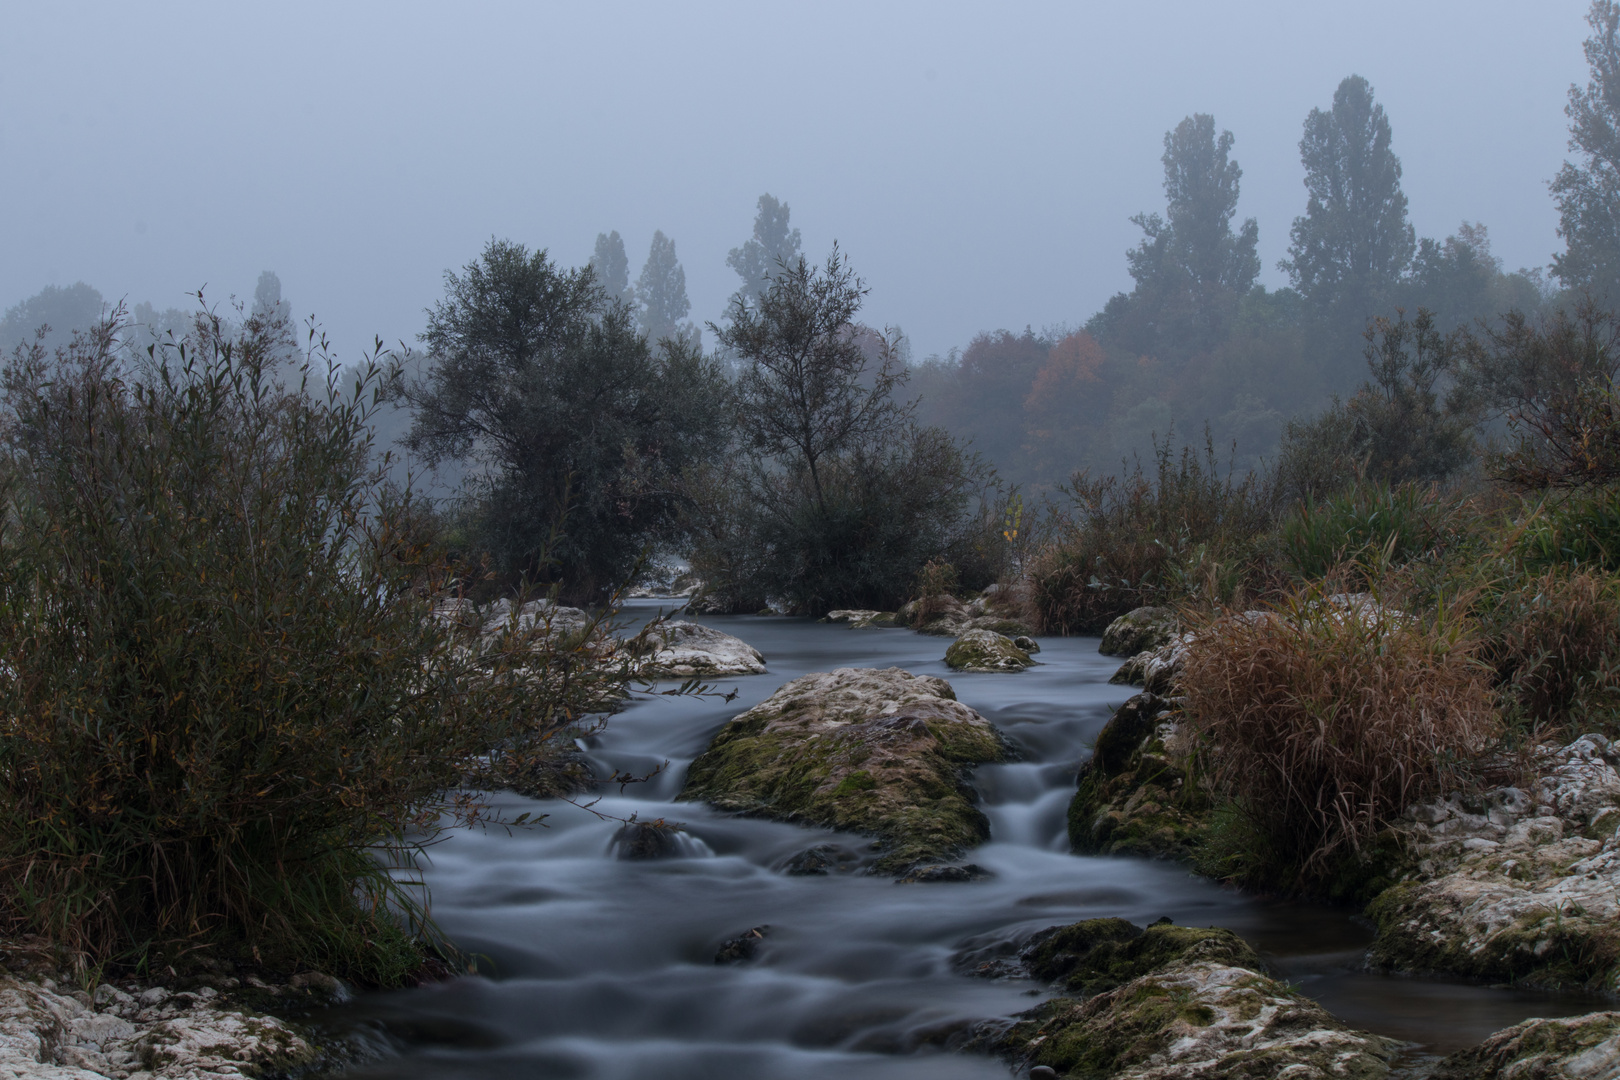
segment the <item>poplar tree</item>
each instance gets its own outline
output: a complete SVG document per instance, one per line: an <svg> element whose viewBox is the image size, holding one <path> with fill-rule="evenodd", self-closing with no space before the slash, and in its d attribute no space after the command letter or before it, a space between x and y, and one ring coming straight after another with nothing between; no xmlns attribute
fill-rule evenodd
<svg viewBox="0 0 1620 1080"><path fill-rule="evenodd" d="M1620 5L1610 0L1595 0L1586 18L1593 31L1583 45L1591 76L1585 89L1571 85L1566 113L1570 121L1569 148L1581 157L1578 163L1566 161L1550 186L1560 210L1559 236L1565 240L1566 251L1553 257L1553 272L1566 287L1585 289L1610 302L1620 300Z"/></svg>
<svg viewBox="0 0 1620 1080"><path fill-rule="evenodd" d="M793 267L801 253L801 238L799 229L789 227L790 207L766 193L759 196L751 238L729 252L726 263L742 280L742 284L733 297L733 302L740 301L746 306L756 306L769 290L770 279Z"/></svg>
<svg viewBox="0 0 1620 1080"><path fill-rule="evenodd" d="M691 309L686 292L685 275L677 257L675 243L660 231L655 231L647 260L635 285L635 302L638 327L651 343L666 339L697 342L696 328L682 322Z"/></svg>
<svg viewBox="0 0 1620 1080"><path fill-rule="evenodd" d="M1407 219L1407 200L1401 188L1401 163L1392 150L1391 126L1382 106L1375 103L1369 81L1353 74L1338 84L1330 110L1313 109L1305 121L1300 148L1309 196L1305 214L1293 222L1289 257L1281 263L1295 287L1338 334L1359 331L1368 318L1381 312L1411 261L1416 246L1414 231Z"/></svg>
<svg viewBox="0 0 1620 1080"><path fill-rule="evenodd" d="M633 300L629 280L629 262L623 241L619 233L615 230L606 234L599 233L596 240L594 252L589 264L596 277L597 282L609 300L630 304Z"/></svg>

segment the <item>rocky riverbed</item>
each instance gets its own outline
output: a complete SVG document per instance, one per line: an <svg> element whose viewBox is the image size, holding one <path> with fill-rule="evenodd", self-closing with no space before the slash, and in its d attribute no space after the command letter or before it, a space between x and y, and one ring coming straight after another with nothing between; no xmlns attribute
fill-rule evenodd
<svg viewBox="0 0 1620 1080"><path fill-rule="evenodd" d="M230 1077L298 1074L321 1064L324 1055L299 1027L268 1013L298 1011L344 999L349 992L329 976L307 971L273 983L254 976L187 977L164 981L119 979L100 982L82 975L76 979L55 965L56 952L38 939L0 942L5 971L0 976L0 1077L4 1080L218 1080Z"/></svg>

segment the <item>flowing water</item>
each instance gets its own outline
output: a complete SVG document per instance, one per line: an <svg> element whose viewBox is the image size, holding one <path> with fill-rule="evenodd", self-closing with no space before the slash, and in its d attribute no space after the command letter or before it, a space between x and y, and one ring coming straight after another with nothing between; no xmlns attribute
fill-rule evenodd
<svg viewBox="0 0 1620 1080"><path fill-rule="evenodd" d="M1029 1009L1046 990L1028 981L967 978L956 958L1046 927L1101 916L1230 927L1260 949L1276 971L1350 1023L1410 1042L1419 1057L1455 1050L1526 1017L1580 1013L1604 1006L1587 999L1358 973L1371 932L1344 910L1260 901L1217 886L1174 865L1138 859L1082 857L1068 853L1064 815L1086 747L1131 689L1106 684L1118 661L1098 655L1096 638L1044 639L1039 666L1019 674L955 674L942 663L946 641L901 630L858 630L785 618L717 617L702 620L752 643L767 656L770 674L721 681L737 698L653 698L632 703L588 747L600 774L662 770L650 781L606 794L596 809L621 818L679 821L689 834L679 858L629 862L612 856L617 823L564 804L501 796L495 802L510 815L549 812L547 828L458 833L434 848L427 874L437 923L461 949L480 955L480 975L426 988L363 998L324 1017L329 1029L367 1040L379 1057L355 1075L424 1078L558 1078L691 1080L831 1078L1007 1078L1001 1062L940 1049L975 1021ZM858 872L873 856L859 837L731 816L675 800L688 765L725 721L799 675L841 666L893 667L950 678L959 698L998 725L1022 752L1017 763L979 767L975 777L993 838L969 857L993 875L982 882L902 885ZM818 842L840 847L847 871L820 877L785 876L782 863ZM769 926L751 963L716 965L721 944L759 926Z"/></svg>

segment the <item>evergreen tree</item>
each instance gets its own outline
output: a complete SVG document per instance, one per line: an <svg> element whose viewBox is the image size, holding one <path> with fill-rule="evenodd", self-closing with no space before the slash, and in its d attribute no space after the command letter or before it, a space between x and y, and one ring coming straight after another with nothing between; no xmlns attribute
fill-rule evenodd
<svg viewBox="0 0 1620 1080"><path fill-rule="evenodd" d="M1165 134L1163 158L1168 221L1155 213L1138 215L1131 220L1147 234L1140 246L1127 253L1129 270L1137 284L1126 323L1134 323L1132 350L1164 356L1206 350L1224 340L1231 315L1259 273L1257 222L1250 217L1236 234L1231 228L1240 192L1241 167L1229 158L1235 136L1224 130L1217 139L1213 116L1196 113Z"/></svg>
<svg viewBox="0 0 1620 1080"><path fill-rule="evenodd" d="M1553 257L1553 272L1566 287L1585 289L1611 302L1620 298L1620 5L1611 0L1594 0L1587 18L1593 32L1583 46L1592 77L1585 89L1571 85L1566 113L1570 120L1570 149L1582 156L1579 164L1566 161L1551 185L1561 216L1558 232L1566 244L1566 251Z"/></svg>
<svg viewBox="0 0 1620 1080"><path fill-rule="evenodd" d="M638 327L651 343L667 339L691 342L695 346L698 340L696 328L683 321L691 308L686 292L684 271L677 258L675 244L660 231L655 231L647 260L635 286L635 296Z"/></svg>
<svg viewBox="0 0 1620 1080"><path fill-rule="evenodd" d="M607 234L598 233L594 252L589 264L608 299L629 304L634 303L629 281L629 263L624 244L619 232L615 230Z"/></svg>
<svg viewBox="0 0 1620 1080"><path fill-rule="evenodd" d="M1294 220L1289 257L1280 264L1336 340L1348 334L1351 341L1369 317L1379 314L1388 304L1415 251L1414 230L1407 220L1407 200L1401 189L1401 164L1391 148L1391 127L1382 107L1374 102L1372 88L1365 78L1353 75L1339 83L1329 112L1314 108L1306 119L1300 147L1309 197L1305 215Z"/></svg>
<svg viewBox="0 0 1620 1080"><path fill-rule="evenodd" d="M739 247L730 250L726 263L742 280L742 284L732 299L741 301L755 307L769 289L769 278L795 265L801 251L801 238L798 228L789 228L790 207L767 193L759 196L752 237Z"/></svg>

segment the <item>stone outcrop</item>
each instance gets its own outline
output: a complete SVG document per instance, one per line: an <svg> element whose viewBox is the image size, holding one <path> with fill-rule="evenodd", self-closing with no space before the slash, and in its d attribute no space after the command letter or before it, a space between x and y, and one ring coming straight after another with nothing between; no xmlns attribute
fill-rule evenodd
<svg viewBox="0 0 1620 1080"><path fill-rule="evenodd" d="M823 621L836 624L846 624L853 629L880 628L895 628L903 625L901 618L897 612L862 609L841 609L828 612Z"/></svg>
<svg viewBox="0 0 1620 1080"><path fill-rule="evenodd" d="M1265 975L1253 950L1229 931L1172 926L1165 920L1144 930L1118 919L1096 919L1035 934L1019 958L1022 971L997 971L993 974L1022 974L1057 983L1072 996L1060 997L979 1038L978 1044L1035 1069L1051 1069L1057 1076L1119 1080L1182 1080L1195 1077L1279 1077L1376 1079L1386 1076L1399 1044L1348 1028L1312 1002Z"/></svg>
<svg viewBox="0 0 1620 1080"><path fill-rule="evenodd" d="M951 595L934 596L923 601L911 601L897 613L905 623L915 625L919 633L940 636L957 637L970 630L986 630L1012 637L1033 635L1033 629L1014 615L1017 610L1013 594L998 590L964 602Z"/></svg>
<svg viewBox="0 0 1620 1080"><path fill-rule="evenodd" d="M732 719L690 767L681 800L703 800L722 810L849 830L875 836L882 853L875 870L899 874L921 864L949 861L988 838L988 825L965 778L970 766L1003 759L1008 751L998 731L978 713L957 701L948 681L891 668L883 670L843 668L793 679L765 701Z"/></svg>
<svg viewBox="0 0 1620 1080"><path fill-rule="evenodd" d="M1189 746L1178 721L1173 702L1151 693L1142 693L1121 705L1096 738L1092 755L1080 768L1076 792L1068 812L1070 845L1076 852L1096 854L1134 854L1160 858L1191 858L1206 835L1210 798L1191 780L1188 768Z"/></svg>
<svg viewBox="0 0 1620 1080"><path fill-rule="evenodd" d="M1102 655L1130 657L1139 653L1152 650L1166 643L1178 633L1178 624L1174 610L1165 607L1148 606L1137 608L1113 620L1105 630L1098 650Z"/></svg>
<svg viewBox="0 0 1620 1080"><path fill-rule="evenodd" d="M262 1071L293 1071L312 1063L318 1054L308 1041L282 1021L233 1007L218 991L207 987L176 993L160 987L132 985L125 989L103 983L93 993L65 990L48 979L39 984L0 975L0 1079L13 1080L201 1080L252 1075Z"/></svg>
<svg viewBox="0 0 1620 1080"><path fill-rule="evenodd" d="M945 653L945 663L954 670L973 672L1021 672L1034 664L1032 658L1009 637L989 630L968 630L955 640Z"/></svg>
<svg viewBox="0 0 1620 1080"><path fill-rule="evenodd" d="M1490 1036L1482 1045L1447 1057L1430 1076L1430 1080L1598 1080L1620 1076L1620 1012L1601 1012L1577 1017L1550 1019L1531 1019Z"/></svg>
<svg viewBox="0 0 1620 1080"><path fill-rule="evenodd" d="M644 678L708 678L765 673L766 660L759 651L740 639L703 624L687 621L664 622L650 629L643 637L633 640L633 651L640 650L642 654L635 663L635 673Z"/></svg>
<svg viewBox="0 0 1620 1080"><path fill-rule="evenodd" d="M1452 796L1413 807L1396 828L1414 865L1403 882L1381 893L1368 909L1380 928L1372 953L1373 964L1387 969L1439 972L1550 987L1581 987L1610 994L1620 991L1620 777L1620 750L1601 735L1587 735L1562 748L1543 750L1532 763L1533 784L1499 787L1475 797Z"/></svg>

